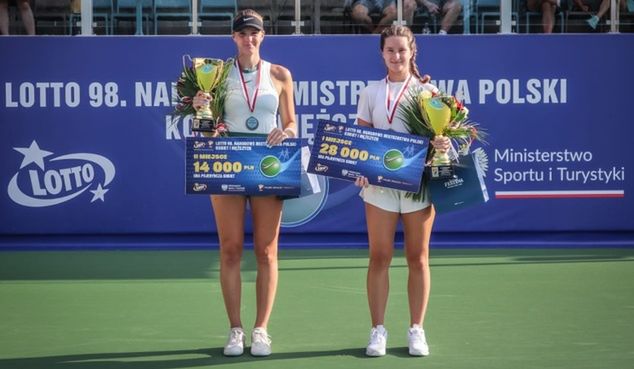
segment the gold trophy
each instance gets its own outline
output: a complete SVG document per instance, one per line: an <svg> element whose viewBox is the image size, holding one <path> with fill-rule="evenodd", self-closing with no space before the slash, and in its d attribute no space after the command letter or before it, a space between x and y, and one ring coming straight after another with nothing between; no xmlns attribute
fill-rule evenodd
<svg viewBox="0 0 634 369"><path fill-rule="evenodd" d="M215 131L217 119L222 118L213 113L218 113L211 110L211 106L214 102L216 88L222 82L223 70L226 66L224 61L220 59L195 57L191 59L197 83L200 90L210 95L212 100L210 104L205 105L198 109L193 119L192 131L211 132Z"/></svg>
<svg viewBox="0 0 634 369"><path fill-rule="evenodd" d="M451 121L451 108L444 103L440 97L431 97L421 99L421 107L427 115L429 123L436 137L437 136L442 136L445 130ZM446 151L442 151L435 150L432 159L430 171L432 179L444 179L453 177L454 173L450 158Z"/></svg>

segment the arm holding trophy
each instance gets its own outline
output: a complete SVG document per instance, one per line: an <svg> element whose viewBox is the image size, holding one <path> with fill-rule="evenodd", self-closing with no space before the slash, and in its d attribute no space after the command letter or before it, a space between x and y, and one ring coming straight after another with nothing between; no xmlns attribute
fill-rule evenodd
<svg viewBox="0 0 634 369"><path fill-rule="evenodd" d="M233 63L232 58L224 62L222 59L183 56L183 71L176 85L178 100L176 110L179 114L184 115L195 114L192 123L192 131L201 132L205 135L214 136L222 136L227 134L226 126L222 120L226 95L226 80ZM184 64L186 57L192 61L191 67Z"/></svg>

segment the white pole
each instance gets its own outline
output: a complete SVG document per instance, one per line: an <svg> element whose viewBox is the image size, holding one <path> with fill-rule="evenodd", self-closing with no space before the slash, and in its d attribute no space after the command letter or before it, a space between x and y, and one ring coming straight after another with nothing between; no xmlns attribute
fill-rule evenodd
<svg viewBox="0 0 634 369"><path fill-rule="evenodd" d="M619 32L618 27L619 29L619 12L618 5L616 0L611 0L610 3L610 20L609 18L610 26L610 33L617 33Z"/></svg>
<svg viewBox="0 0 634 369"><path fill-rule="evenodd" d="M472 0L462 0L463 10L463 34L470 34L470 16Z"/></svg>
<svg viewBox="0 0 634 369"><path fill-rule="evenodd" d="M93 24L93 15L92 0L81 0L81 35L93 35L92 22ZM75 25L70 25L73 26Z"/></svg>
<svg viewBox="0 0 634 369"><path fill-rule="evenodd" d="M301 22L301 0L295 0L295 4L294 15L295 21L291 24L294 24L295 28L294 34L298 35L301 34L301 25L303 25L303 22Z"/></svg>
<svg viewBox="0 0 634 369"><path fill-rule="evenodd" d="M199 34L198 27L198 0L192 0L192 21L191 32L194 36Z"/></svg>
<svg viewBox="0 0 634 369"><path fill-rule="evenodd" d="M512 34L511 27L511 23L512 19L511 16L512 4L512 0L500 0L500 22L501 20L500 27L500 34Z"/></svg>
<svg viewBox="0 0 634 369"><path fill-rule="evenodd" d="M403 20L403 5L402 0L397 0L397 17L396 24L399 25L405 25L404 21Z"/></svg>
<svg viewBox="0 0 634 369"><path fill-rule="evenodd" d="M395 25L406 25L406 21L403 20L403 7L402 0L398 0L396 1L397 9L397 19L392 23Z"/></svg>

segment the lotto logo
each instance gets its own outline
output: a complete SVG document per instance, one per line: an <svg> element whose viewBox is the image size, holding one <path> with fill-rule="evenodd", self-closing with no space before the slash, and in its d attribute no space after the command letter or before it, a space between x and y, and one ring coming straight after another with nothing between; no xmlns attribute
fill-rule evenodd
<svg viewBox="0 0 634 369"><path fill-rule="evenodd" d="M52 152L41 149L35 139L29 147L15 147L14 149L24 156L19 169L11 179L8 188L8 195L15 203L28 207L44 207L57 205L72 200L88 190L93 194L90 203L98 200L105 201L105 194L110 190L106 187L114 180L116 170L114 165L110 160L103 156L91 153L74 153L57 156Z"/></svg>

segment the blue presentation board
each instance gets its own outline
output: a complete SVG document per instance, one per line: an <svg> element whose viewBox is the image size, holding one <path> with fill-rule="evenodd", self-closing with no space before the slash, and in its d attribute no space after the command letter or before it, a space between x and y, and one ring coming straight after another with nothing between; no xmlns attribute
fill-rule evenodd
<svg viewBox="0 0 634 369"><path fill-rule="evenodd" d="M191 137L186 139L186 169L185 188L187 194L252 195L266 195L299 196L301 175L300 166L300 139L286 139L278 145L271 146L267 144L266 137L221 137L215 138Z"/></svg>
<svg viewBox="0 0 634 369"><path fill-rule="evenodd" d="M318 126L307 172L338 179L353 180L361 176L366 177L369 183L374 185L416 193L420 191L426 156L429 142L427 138L408 134L398 133L391 130L382 130L344 123L321 120Z"/></svg>

